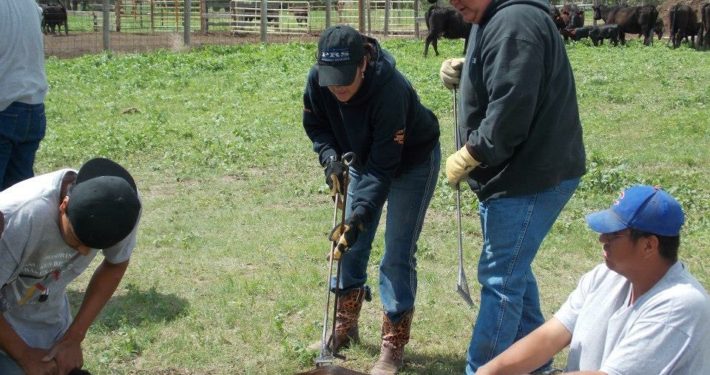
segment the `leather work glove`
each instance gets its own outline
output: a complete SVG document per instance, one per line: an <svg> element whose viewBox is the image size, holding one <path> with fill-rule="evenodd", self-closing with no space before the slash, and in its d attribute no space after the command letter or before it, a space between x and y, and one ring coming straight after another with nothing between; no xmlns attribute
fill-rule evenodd
<svg viewBox="0 0 710 375"><path fill-rule="evenodd" d="M344 187L344 175L346 168L345 164L341 162L334 159L331 159L327 164L324 170L325 175L325 179L327 184L333 193L337 192L343 194L342 188Z"/></svg>
<svg viewBox="0 0 710 375"><path fill-rule="evenodd" d="M339 259L341 254L346 252L357 240L359 234L364 228L361 218L357 215L354 215L347 219L344 224L337 224L332 230L329 236L330 240L337 243L336 244L333 255L335 260Z"/></svg>
<svg viewBox="0 0 710 375"><path fill-rule="evenodd" d="M454 58L443 61L441 66L439 74L441 80L446 88L450 90L459 85L461 73L464 63L464 58Z"/></svg>
<svg viewBox="0 0 710 375"><path fill-rule="evenodd" d="M465 144L461 149L448 157L446 161L446 173L448 184L452 187L456 188L460 181L467 176L470 171L471 171L481 163L475 159L467 149Z"/></svg>

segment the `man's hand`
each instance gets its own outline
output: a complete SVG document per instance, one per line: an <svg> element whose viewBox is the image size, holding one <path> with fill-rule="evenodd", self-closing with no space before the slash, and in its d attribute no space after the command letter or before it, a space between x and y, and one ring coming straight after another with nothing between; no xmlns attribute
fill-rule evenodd
<svg viewBox="0 0 710 375"><path fill-rule="evenodd" d="M44 362L48 362L53 361L57 364L60 375L67 374L74 369L80 369L83 365L83 353L81 347L81 341L64 336L59 342L54 345L46 356L41 360Z"/></svg>
<svg viewBox="0 0 710 375"><path fill-rule="evenodd" d="M344 163L336 160L329 161L324 170L326 183L327 183L331 191L331 195L334 197L336 193L340 194L344 194L344 175L347 168Z"/></svg>
<svg viewBox="0 0 710 375"><path fill-rule="evenodd" d="M459 85L460 81L461 72L464 64L464 58L452 58L444 61L441 66L439 74L441 80L445 87L451 90L455 87Z"/></svg>
<svg viewBox="0 0 710 375"><path fill-rule="evenodd" d="M53 360L47 361L43 361L43 358L49 353L45 350L34 348L27 348L17 360L18 363L25 373L27 375L58 375L59 373L57 362Z"/></svg>
<svg viewBox="0 0 710 375"><path fill-rule="evenodd" d="M481 163L475 159L468 150L465 144L461 149L447 158L446 163L446 172L448 184L453 187L456 187L462 179L466 177L470 171L471 171Z"/></svg>
<svg viewBox="0 0 710 375"><path fill-rule="evenodd" d="M359 233L364 229L362 221L360 217L355 215L347 219L344 225L338 224L332 230L329 236L330 240L336 242L336 249L343 253L353 245L357 240Z"/></svg>

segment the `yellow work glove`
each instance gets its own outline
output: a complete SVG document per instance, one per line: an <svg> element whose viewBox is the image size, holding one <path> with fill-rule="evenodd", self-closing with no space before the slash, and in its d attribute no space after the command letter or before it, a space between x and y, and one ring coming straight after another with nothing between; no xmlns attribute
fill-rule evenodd
<svg viewBox="0 0 710 375"><path fill-rule="evenodd" d="M461 180L467 176L470 171L480 164L468 151L465 144L461 149L448 157L446 161L446 172L448 184L453 187L456 187Z"/></svg>
<svg viewBox="0 0 710 375"><path fill-rule="evenodd" d="M459 85L461 73L463 66L464 62L464 58L454 58L443 61L441 66L439 74L441 80L445 87L451 90L455 87Z"/></svg>

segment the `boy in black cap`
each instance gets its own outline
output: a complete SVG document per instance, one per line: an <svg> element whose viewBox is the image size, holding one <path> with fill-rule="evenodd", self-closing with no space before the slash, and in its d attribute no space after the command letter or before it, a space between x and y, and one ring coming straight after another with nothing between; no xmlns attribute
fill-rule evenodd
<svg viewBox="0 0 710 375"><path fill-rule="evenodd" d="M46 373L63 375L83 366L81 343L90 326L120 283L135 245L137 226L141 212L141 204L134 180L124 168L109 159L96 158L85 163L78 172L71 169L64 169L25 180L0 193L0 211L4 216L4 229L0 243L0 339L0 375ZM86 291L82 304L73 321L65 289L67 285L86 269L100 249L105 258L95 271Z"/></svg>

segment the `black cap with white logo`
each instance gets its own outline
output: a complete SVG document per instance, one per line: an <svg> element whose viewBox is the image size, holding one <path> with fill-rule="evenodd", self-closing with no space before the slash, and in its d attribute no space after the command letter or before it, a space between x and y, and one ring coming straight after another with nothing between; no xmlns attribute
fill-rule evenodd
<svg viewBox="0 0 710 375"><path fill-rule="evenodd" d="M364 42L360 33L356 30L349 26L343 25L338 25L326 29L321 35L318 46L317 66L320 86L330 86L334 85L341 86L349 85L354 81L358 64L360 64L365 54Z"/></svg>

